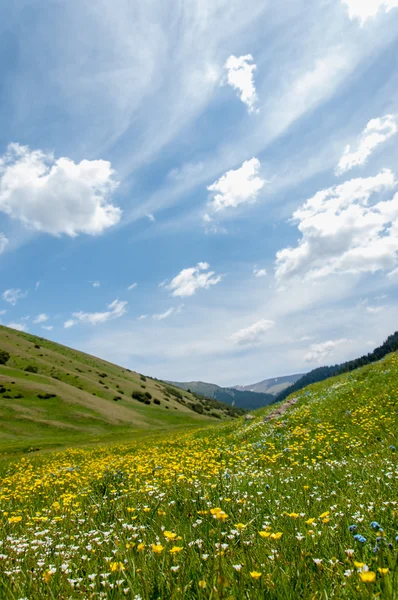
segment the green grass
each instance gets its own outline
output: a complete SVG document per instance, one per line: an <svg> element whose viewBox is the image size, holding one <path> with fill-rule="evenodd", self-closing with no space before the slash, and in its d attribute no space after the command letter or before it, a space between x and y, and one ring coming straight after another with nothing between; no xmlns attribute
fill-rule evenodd
<svg viewBox="0 0 398 600"><path fill-rule="evenodd" d="M181 400L169 391L181 396L181 390L176 390L168 385L96 358L37 337L0 326L0 349L6 350L11 356L6 365L0 365L0 456L22 452L45 450L79 444L134 439L139 433L185 427L211 425L216 421L215 414L222 419L228 419L239 413L229 407L206 400L201 401L185 391ZM144 404L132 398L133 391L151 394L150 404ZM44 400L37 397L44 394L55 394L55 398ZM24 370L30 366L37 367L37 373L29 373ZM191 404L204 413L199 414L190 408Z"/></svg>
<svg viewBox="0 0 398 600"><path fill-rule="evenodd" d="M142 434L135 441L31 455L3 466L0 493L0 597L5 600L54 598L140 598L144 600L210 599L323 600L398 599L397 537L398 533L397 439L398 425L398 356L394 354L375 364L312 386L296 394L297 402L270 422L262 421L275 407L260 410L253 421L238 419L203 428Z"/></svg>

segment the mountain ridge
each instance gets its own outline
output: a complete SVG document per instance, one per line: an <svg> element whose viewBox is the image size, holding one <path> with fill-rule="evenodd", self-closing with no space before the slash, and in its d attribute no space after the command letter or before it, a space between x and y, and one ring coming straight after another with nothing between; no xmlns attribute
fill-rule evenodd
<svg viewBox="0 0 398 600"><path fill-rule="evenodd" d="M223 387L215 384L199 381L182 382L168 381L171 384L186 391L190 391L195 394L199 394L208 398L216 400L236 407L250 410L254 410L272 404L275 400L275 396L271 394L262 393L247 391L241 391L234 388Z"/></svg>

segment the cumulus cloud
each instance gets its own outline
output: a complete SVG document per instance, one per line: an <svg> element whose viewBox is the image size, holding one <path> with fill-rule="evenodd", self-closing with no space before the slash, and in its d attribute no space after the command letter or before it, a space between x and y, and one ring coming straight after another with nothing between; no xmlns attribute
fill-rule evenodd
<svg viewBox="0 0 398 600"><path fill-rule="evenodd" d="M334 340L330 340L322 343L316 344L312 344L309 351L304 358L305 362L320 362L327 357L333 352L335 348L349 341L344 338Z"/></svg>
<svg viewBox="0 0 398 600"><path fill-rule="evenodd" d="M258 100L254 82L254 73L257 68L253 62L253 58L251 54L238 57L231 55L225 63L224 68L227 70L226 81L229 85L237 91L240 99L248 108L249 113L253 113L256 109L255 106Z"/></svg>
<svg viewBox="0 0 398 600"><path fill-rule="evenodd" d="M347 6L350 20L359 19L362 25L368 19L376 16L379 11L383 10L387 13L398 6L398 0L342 0L342 3Z"/></svg>
<svg viewBox="0 0 398 600"><path fill-rule="evenodd" d="M14 306L15 306L18 301L18 300L22 299L26 297L28 292L27 291L23 292L19 289L8 289L3 292L2 296L3 300L4 300Z"/></svg>
<svg viewBox="0 0 398 600"><path fill-rule="evenodd" d="M73 237L81 233L93 235L99 234L109 227L119 222L122 210L110 203L109 198L118 185L113 178L114 173L109 162L102 160L83 160L79 163L74 163L71 159L64 157L56 159L50 154L17 144L10 144L6 152L0 159L0 211L15 219L19 220L31 229L57 236L63 234Z"/></svg>
<svg viewBox="0 0 398 600"><path fill-rule="evenodd" d="M22 323L10 322L12 323L8 323L7 327L14 329L18 331L27 331L27 327L26 324Z"/></svg>
<svg viewBox="0 0 398 600"><path fill-rule="evenodd" d="M4 234L0 232L0 254L3 252L8 244L8 239Z"/></svg>
<svg viewBox="0 0 398 600"><path fill-rule="evenodd" d="M33 321L34 324L38 324L46 322L49 318L47 314L43 313L42 313L38 315L37 316Z"/></svg>
<svg viewBox="0 0 398 600"><path fill-rule="evenodd" d="M357 166L363 165L371 154L378 146L386 141L398 132L398 120L397 115L389 114L382 117L370 120L361 135L358 144L357 150L351 152L351 145L347 146L342 156L336 169L336 174L340 175L348 171Z"/></svg>
<svg viewBox="0 0 398 600"><path fill-rule="evenodd" d="M81 311L73 313L73 319L70 319L64 322L64 328L69 328L80 322L86 324L95 325L106 322L106 321L122 317L126 312L127 301L120 301L117 299L108 305L107 304L108 311L100 312L94 312L90 313Z"/></svg>
<svg viewBox="0 0 398 600"><path fill-rule="evenodd" d="M226 208L230 207L234 208L241 204L255 202L260 191L265 184L265 180L258 176L261 167L260 162L257 158L253 158L244 162L241 167L235 170L229 170L219 179L207 188L211 192L213 192L213 198L208 204L215 213ZM210 220L209 215L205 215L205 220Z"/></svg>
<svg viewBox="0 0 398 600"><path fill-rule="evenodd" d="M177 307L173 307L160 314L153 314L152 317L155 320L163 320L171 316L171 315L180 313L184 305L182 304Z"/></svg>
<svg viewBox="0 0 398 600"><path fill-rule="evenodd" d="M263 319L250 326L242 329L230 336L229 340L238 345L242 345L249 346L256 345L262 342L265 338L267 331L275 325L274 321Z"/></svg>
<svg viewBox="0 0 398 600"><path fill-rule="evenodd" d="M215 272L209 271L210 265L205 262L199 262L195 267L183 269L178 275L173 278L169 285L165 286L172 291L173 296L180 297L193 296L198 289L208 289L210 286L218 284L222 279L221 275L215 275Z"/></svg>
<svg viewBox="0 0 398 600"><path fill-rule="evenodd" d="M280 280L296 276L304 276L309 279L328 275L332 273L360 273L394 269L398 262L398 193L389 201L370 201L374 194L393 188L397 183L393 173L387 168L374 177L353 179L342 184L318 192L293 213L293 220L297 222L301 237L297 246L285 248L276 254L276 277Z"/></svg>
<svg viewBox="0 0 398 600"><path fill-rule="evenodd" d="M53 330L53 326L51 325L44 325L43 324L42 329L49 331L52 331Z"/></svg>
<svg viewBox="0 0 398 600"><path fill-rule="evenodd" d="M257 278L265 277L267 274L267 273L266 269L260 269L254 268L253 271L253 275Z"/></svg>

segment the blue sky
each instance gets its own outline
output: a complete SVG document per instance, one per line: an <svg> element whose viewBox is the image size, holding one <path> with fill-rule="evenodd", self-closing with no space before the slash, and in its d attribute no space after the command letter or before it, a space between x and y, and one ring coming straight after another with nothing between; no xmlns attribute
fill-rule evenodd
<svg viewBox="0 0 398 600"><path fill-rule="evenodd" d="M371 350L396 329L398 269L398 94L396 57L398 53L398 0L319 0L274 2L270 0L132 1L23 0L0 8L0 323L34 333L157 377L178 380L208 380L223 385L244 384L341 361Z"/></svg>

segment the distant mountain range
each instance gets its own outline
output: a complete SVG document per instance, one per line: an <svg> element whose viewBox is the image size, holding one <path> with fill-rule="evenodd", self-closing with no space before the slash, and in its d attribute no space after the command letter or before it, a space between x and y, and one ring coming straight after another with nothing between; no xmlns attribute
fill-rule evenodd
<svg viewBox="0 0 398 600"><path fill-rule="evenodd" d="M268 393L261 393L244 390L243 391L233 388L226 388L213 384L199 381L183 382L175 382L167 382L181 389L212 399L241 408L252 410L271 404L275 401L275 395Z"/></svg>
<svg viewBox="0 0 398 600"><path fill-rule="evenodd" d="M234 389L241 391L270 394L276 396L288 387L304 376L302 372L301 374L296 374L274 378L266 379L257 383L252 384L243 386L239 385L233 386Z"/></svg>

